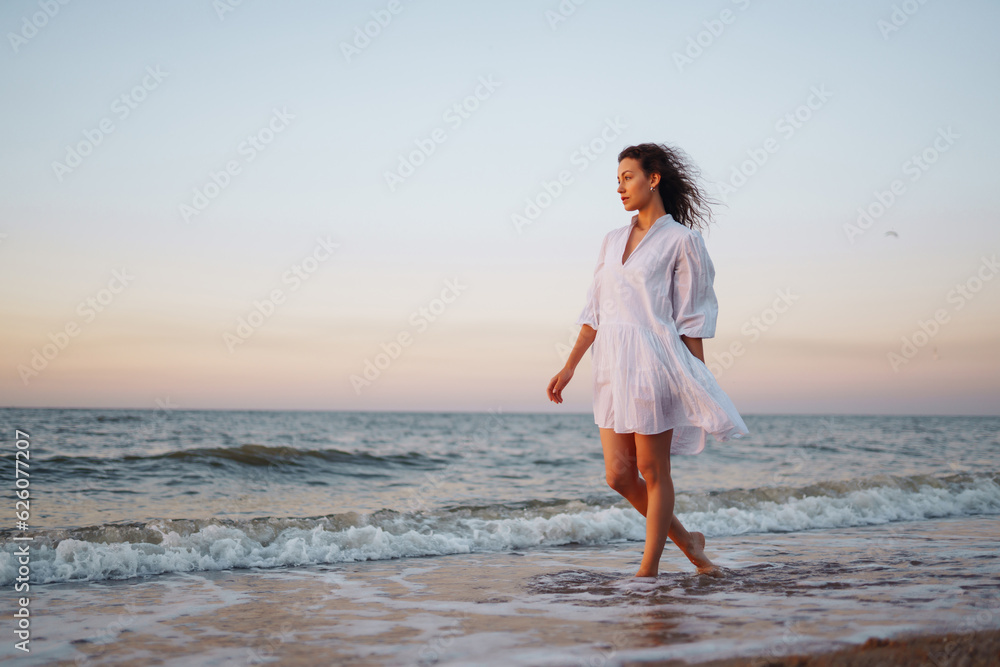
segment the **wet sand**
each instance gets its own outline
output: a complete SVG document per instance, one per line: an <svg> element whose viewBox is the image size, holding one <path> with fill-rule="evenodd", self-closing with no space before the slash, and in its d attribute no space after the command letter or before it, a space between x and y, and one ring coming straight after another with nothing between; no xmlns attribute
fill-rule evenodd
<svg viewBox="0 0 1000 667"><path fill-rule="evenodd" d="M722 580L696 574L677 549L668 546L655 584L631 581L641 559L641 542L537 548L514 552L461 554L317 566L180 573L127 580L52 584L33 587L33 652L20 665L242 665L268 663L284 665L614 665L711 663L716 665L875 664L821 660L899 660L903 665L940 646L960 656L980 647L979 635L958 643L927 638L853 650L871 638L981 632L993 643L1000 625L1000 570L995 539L995 517L925 521L827 531L745 535L711 540L707 553L728 572ZM11 641L0 650L0 658L13 657ZM791 655L808 655L821 662L802 662ZM10 593L3 592L0 603L10 608Z"/></svg>
<svg viewBox="0 0 1000 667"><path fill-rule="evenodd" d="M909 667L920 665L931 665L937 667L984 667L1000 665L1000 631L992 630L968 633L951 633L936 635L913 635L888 639L873 638L858 646L836 651L811 655L805 654L778 657L770 656L757 656L750 658L737 658L697 663L691 667L870 667L890 666ZM672 660L661 661L625 662L622 667L668 667L691 664Z"/></svg>

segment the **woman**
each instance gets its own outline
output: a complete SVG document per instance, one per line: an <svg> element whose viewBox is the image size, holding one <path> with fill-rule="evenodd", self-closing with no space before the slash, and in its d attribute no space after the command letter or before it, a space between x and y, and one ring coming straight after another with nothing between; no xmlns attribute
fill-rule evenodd
<svg viewBox="0 0 1000 667"><path fill-rule="evenodd" d="M700 532L688 532L673 513L674 489L670 474L670 455L701 453L707 432L722 442L749 433L739 413L705 365L702 338L714 337L718 308L713 286L715 271L698 227L712 220L707 200L695 185L696 172L679 150L658 144L647 143L626 147L618 156L618 188L625 210L637 212L630 224L610 231L604 238L586 305L576 323L583 327L564 367L550 380L547 390L550 401L562 403L562 392L588 348L592 347L594 419L600 430L608 483L646 517L646 543L637 578L656 577L666 538L670 537L701 573L719 575L719 570L704 554L705 538Z"/></svg>

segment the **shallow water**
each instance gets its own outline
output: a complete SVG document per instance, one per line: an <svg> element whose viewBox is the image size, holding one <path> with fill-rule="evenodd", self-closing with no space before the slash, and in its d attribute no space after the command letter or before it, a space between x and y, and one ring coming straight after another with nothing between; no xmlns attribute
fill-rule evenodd
<svg viewBox="0 0 1000 667"><path fill-rule="evenodd" d="M30 536L33 659L132 664L249 664L273 651L286 664L314 664L314 658L348 664L554 664L610 664L649 657L713 657L862 641L871 634L948 627L998 628L998 543L1000 508L1000 419L991 417L745 416L751 435L725 444L712 440L700 456L672 458L678 515L688 528L708 535L710 553L728 572L721 580L699 577L668 543L656 585L633 581L645 534L644 518L606 485L600 443L591 415L36 410L6 409L4 423L31 433L33 511L28 531L0 530L0 600L13 609L16 537Z"/></svg>
<svg viewBox="0 0 1000 667"><path fill-rule="evenodd" d="M708 659L742 655L772 655L842 645L914 630L973 630L1000 627L1000 566L995 539L982 539L998 526L994 517L897 522L890 531L884 526L726 537L712 540L708 551L726 572L722 579L698 575L669 544L655 585L630 581L641 557L641 544L579 545L299 567L168 574L129 580L48 584L37 594L35 654L22 664L149 664L184 665L248 664L278 658L281 664L492 665L616 665L637 659Z"/></svg>

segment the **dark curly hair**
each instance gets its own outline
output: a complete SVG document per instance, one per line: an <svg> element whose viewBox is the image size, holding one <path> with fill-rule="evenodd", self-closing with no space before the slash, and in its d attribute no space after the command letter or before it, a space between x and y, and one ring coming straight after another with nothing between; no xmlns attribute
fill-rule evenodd
<svg viewBox="0 0 1000 667"><path fill-rule="evenodd" d="M696 182L700 172L691 162L688 156L680 149L662 144L650 143L644 143L627 147L618 154L618 163L627 158L635 158L648 179L654 172L660 175L657 191L662 201L666 213L670 214L674 220L693 229L701 229L703 225L707 227L712 221L711 204L718 203L706 197Z"/></svg>

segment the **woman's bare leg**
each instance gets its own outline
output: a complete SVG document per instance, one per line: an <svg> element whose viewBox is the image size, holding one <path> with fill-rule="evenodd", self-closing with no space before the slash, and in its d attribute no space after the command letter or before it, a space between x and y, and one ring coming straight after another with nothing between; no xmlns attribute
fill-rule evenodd
<svg viewBox="0 0 1000 667"><path fill-rule="evenodd" d="M624 497L648 520L649 489L645 480L639 477L639 472L636 452L635 433L618 434L612 429L600 429L606 469L606 478L609 485ZM713 574L717 572L717 567L704 555L705 539L701 532L688 532L673 512L671 503L670 521L667 536L674 542L696 567L699 573Z"/></svg>
<svg viewBox="0 0 1000 667"><path fill-rule="evenodd" d="M674 490L670 472L670 449L672 438L672 429L662 433L646 435L635 433L634 437L636 446L637 466L646 484L647 493L646 538L644 551L637 577L657 577L659 563L672 521L674 504Z"/></svg>

